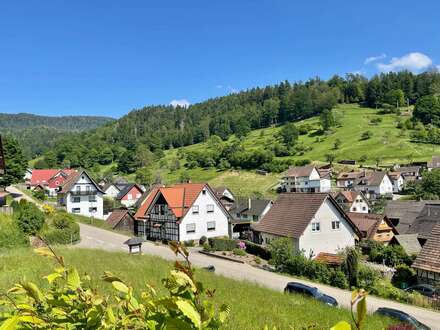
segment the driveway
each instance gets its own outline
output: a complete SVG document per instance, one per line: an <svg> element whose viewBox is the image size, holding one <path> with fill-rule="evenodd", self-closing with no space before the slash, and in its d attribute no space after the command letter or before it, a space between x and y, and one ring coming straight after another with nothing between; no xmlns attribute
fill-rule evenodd
<svg viewBox="0 0 440 330"><path fill-rule="evenodd" d="M37 206L41 206L42 203L39 201L31 197L24 193L14 186L10 186L5 189L11 194L11 195L15 201L19 201L23 199L33 203L37 205Z"/></svg>
<svg viewBox="0 0 440 330"><path fill-rule="evenodd" d="M216 273L232 279L250 281L275 290L282 291L288 281L294 281L300 282L318 287L323 292L336 298L341 306L350 308L351 293L348 291L324 285L296 279L282 275L262 270L245 264L241 264L211 257L198 253L196 249L191 249L190 260L195 266L203 267L214 264ZM84 224L80 224L81 230L81 242L75 246L79 247L128 252L128 247L122 244L130 237ZM373 313L378 307L386 307L395 308L404 311L413 316L433 329L440 329L440 313L417 307L403 304L371 296L367 299L368 310ZM150 242L145 242L142 247L143 253L153 255L170 260L175 260L176 258L172 252L165 246L156 245Z"/></svg>

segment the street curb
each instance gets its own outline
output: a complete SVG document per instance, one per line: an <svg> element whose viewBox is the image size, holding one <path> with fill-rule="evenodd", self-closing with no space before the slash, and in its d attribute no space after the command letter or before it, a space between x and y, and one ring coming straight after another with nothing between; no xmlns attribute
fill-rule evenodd
<svg viewBox="0 0 440 330"><path fill-rule="evenodd" d="M245 262L231 258L224 256L214 254L204 251L197 251L200 253L208 256L217 258L234 262L242 264L245 264Z"/></svg>

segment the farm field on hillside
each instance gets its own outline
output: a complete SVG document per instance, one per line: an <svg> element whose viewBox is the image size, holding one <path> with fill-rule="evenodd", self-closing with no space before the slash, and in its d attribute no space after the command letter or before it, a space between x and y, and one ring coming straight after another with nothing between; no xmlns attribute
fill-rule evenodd
<svg viewBox="0 0 440 330"><path fill-rule="evenodd" d="M275 326L279 329L298 328L314 324L317 329L328 329L341 320L351 321L351 317L348 310L340 308L332 308L308 299L294 295L292 296L266 289L247 282L235 281L200 270L196 274L197 278L203 282L207 288L215 288L215 302L229 304L231 308L231 314L226 329L263 329L266 324L270 329ZM145 283L152 284L160 293L164 293L160 280L165 277L170 268L171 264L161 259L147 256L129 256L124 253L113 253L95 250L65 249L57 249L65 258L68 264L76 266L81 273L87 272L92 278L92 284L105 291L110 291L110 285L99 280L99 276L106 270L110 270L116 275L124 279L138 290L143 288ZM45 258L37 256L28 249L21 249L0 256L0 292L6 291L13 284L25 278L29 281L33 281L40 285L46 283L42 277L52 271L51 261ZM381 329L387 324L388 320L376 317L368 317L365 329Z"/></svg>

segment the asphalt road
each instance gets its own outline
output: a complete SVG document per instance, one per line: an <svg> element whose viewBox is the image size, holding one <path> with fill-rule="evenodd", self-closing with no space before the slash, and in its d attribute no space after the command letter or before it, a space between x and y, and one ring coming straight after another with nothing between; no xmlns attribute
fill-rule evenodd
<svg viewBox="0 0 440 330"><path fill-rule="evenodd" d="M295 281L318 287L323 292L336 298L341 306L350 308L351 292L337 288L293 278L263 270L244 264L236 263L204 255L197 252L197 249L191 249L190 260L195 266L203 267L214 264L216 273L233 279L250 281L272 289L282 291L288 281ZM80 224L81 230L81 242L75 246L79 247L118 251L128 251L128 247L122 244L130 237L84 224ZM417 307L375 297L369 295L367 302L369 312L373 312L380 307L388 307L401 310L415 317L421 322L429 326L433 329L440 330L440 313ZM175 260L176 258L172 252L167 247L153 244L155 243L147 242L142 245L143 253L153 255L170 260Z"/></svg>

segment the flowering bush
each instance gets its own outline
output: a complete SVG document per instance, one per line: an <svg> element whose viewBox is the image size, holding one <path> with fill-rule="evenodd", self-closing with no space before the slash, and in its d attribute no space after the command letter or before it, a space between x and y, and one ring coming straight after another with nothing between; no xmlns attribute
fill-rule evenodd
<svg viewBox="0 0 440 330"><path fill-rule="evenodd" d="M243 241L239 241L241 242L238 242L238 248L242 250L245 250L246 249L246 245Z"/></svg>

